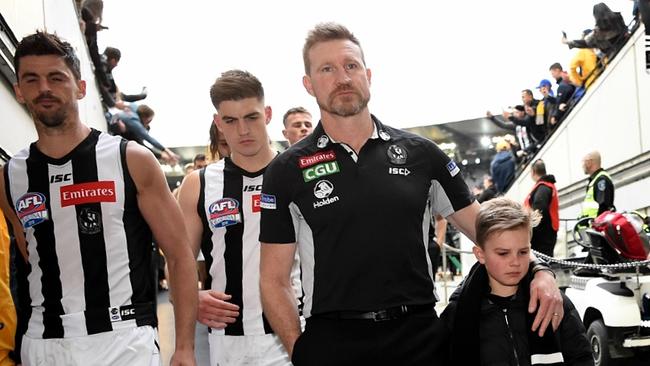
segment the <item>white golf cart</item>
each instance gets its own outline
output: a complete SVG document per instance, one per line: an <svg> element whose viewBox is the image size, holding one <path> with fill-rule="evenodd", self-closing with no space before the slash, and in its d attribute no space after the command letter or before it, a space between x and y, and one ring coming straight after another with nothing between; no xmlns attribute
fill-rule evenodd
<svg viewBox="0 0 650 366"><path fill-rule="evenodd" d="M577 269L573 273L565 293L574 304L587 330L587 335L592 347L596 366L610 365L617 359L632 357L647 357L650 353L650 272L649 261L639 259L642 252L647 256L649 248L647 235L643 230L639 230L644 240L642 249L637 246L635 255L630 255L630 248L620 248L621 244L611 243L604 234L591 228L584 229L585 222L581 220L574 229L574 240L589 250L590 264L578 264L574 262L560 263Z"/></svg>

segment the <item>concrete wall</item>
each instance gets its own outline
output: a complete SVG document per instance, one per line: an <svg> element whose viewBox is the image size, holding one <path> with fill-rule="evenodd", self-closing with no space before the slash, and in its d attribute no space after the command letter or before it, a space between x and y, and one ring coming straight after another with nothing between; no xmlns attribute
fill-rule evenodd
<svg viewBox="0 0 650 366"><path fill-rule="evenodd" d="M0 11L18 40L29 34L34 33L37 29L55 33L73 45L81 62L82 72L82 77L88 84L86 97L80 101L79 105L81 120L96 129L105 130L106 126L98 91L96 87L93 69L83 35L80 30L73 0L1 0L0 5ZM27 112L16 100L11 86L3 80L0 84L0 101L1 121L0 146L12 155L36 139L36 133L31 118Z"/></svg>

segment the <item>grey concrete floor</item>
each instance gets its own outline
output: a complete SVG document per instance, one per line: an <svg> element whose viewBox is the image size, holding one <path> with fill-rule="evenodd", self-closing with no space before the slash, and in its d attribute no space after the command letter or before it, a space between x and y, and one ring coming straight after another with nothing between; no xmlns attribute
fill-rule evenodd
<svg viewBox="0 0 650 366"><path fill-rule="evenodd" d="M173 308L169 301L168 291L160 291L157 297L158 303L158 307L157 311L159 323L159 336L161 351L162 366L168 366L173 353L175 340L174 333L174 321ZM207 327L197 322L195 333L195 354L198 366L209 365L209 348Z"/></svg>

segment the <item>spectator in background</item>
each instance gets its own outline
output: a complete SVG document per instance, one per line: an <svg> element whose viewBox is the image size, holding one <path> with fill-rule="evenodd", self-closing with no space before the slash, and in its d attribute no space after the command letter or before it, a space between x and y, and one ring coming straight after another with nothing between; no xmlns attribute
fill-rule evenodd
<svg viewBox="0 0 650 366"><path fill-rule="evenodd" d="M554 248L557 238L557 232L559 229L559 202L557 190L555 186L556 181L554 176L547 174L545 164L540 158L531 165L531 177L536 183L524 201L524 206L541 214L541 220L539 224L533 228L531 241L532 249L552 257Z"/></svg>
<svg viewBox="0 0 650 366"><path fill-rule="evenodd" d="M131 95L127 95L121 92L115 83L112 72L114 68L118 66L121 58L121 52L119 49L112 47L107 47L104 52L101 59L101 68L96 70L96 75L99 81L100 94L105 105L110 108L115 107L119 109L125 109L125 102L134 102L146 98L147 94L146 88L143 88L140 94Z"/></svg>
<svg viewBox="0 0 650 366"><path fill-rule="evenodd" d="M598 63L597 55L592 48L581 48L576 53L570 63L569 72L570 81L577 87L576 93L580 93L579 89L582 88L587 89L595 79L598 73L595 71ZM582 39L584 40L592 31L591 29L586 29L583 33Z"/></svg>
<svg viewBox="0 0 650 366"><path fill-rule="evenodd" d="M210 140L209 150L211 157L211 161L216 161L228 156L230 156L230 149L226 140L222 133L221 134L213 121L211 121L210 132L209 130Z"/></svg>
<svg viewBox="0 0 650 366"><path fill-rule="evenodd" d="M645 27L645 52L646 72L650 75L650 0L637 0L638 12Z"/></svg>
<svg viewBox="0 0 650 366"><path fill-rule="evenodd" d="M550 81L546 79L542 79L537 87L543 96L543 100L539 102L536 109L535 122L536 130L537 134L534 136L537 142L543 142L546 136L548 127L551 125L551 116L555 107L555 99L551 89L552 85Z"/></svg>
<svg viewBox="0 0 650 366"><path fill-rule="evenodd" d="M207 158L205 154L196 154L193 160L193 166L194 170L197 170L203 168L208 165L208 163Z"/></svg>
<svg viewBox="0 0 650 366"><path fill-rule="evenodd" d="M510 146L506 141L502 140L497 143L496 148L497 153L494 157L491 163L490 170L496 189L498 193L505 193L506 190L510 185L514 178L515 168L515 159L510 150Z"/></svg>
<svg viewBox="0 0 650 366"><path fill-rule="evenodd" d="M484 189L482 193L476 198L479 203L486 202L498 196L498 192L491 176L486 174L483 179L483 183Z"/></svg>
<svg viewBox="0 0 650 366"><path fill-rule="evenodd" d="M550 114L549 121L551 128L555 127L563 118L568 106L568 104L576 88L570 83L568 75L563 69L560 63L556 62L550 66L549 70L552 76L556 81L558 85L557 91L557 95L554 100L555 109L554 107Z"/></svg>
<svg viewBox="0 0 650 366"><path fill-rule="evenodd" d="M493 123L502 128L513 131L516 136L516 144L514 148L511 141L509 141L510 144L517 161L524 160L526 155L534 153L536 150L536 141L531 141L528 131L528 127L533 127L534 120L533 117L527 116L524 111L524 107L518 104L511 112L507 111L503 112L503 117L512 123L509 123L502 120L497 116L495 116L489 111L485 114Z"/></svg>
<svg viewBox="0 0 650 366"><path fill-rule="evenodd" d="M593 32L588 35L585 39L569 41L566 37L562 37L562 43L567 44L571 48L597 48L603 53L604 57L610 57L622 46L623 42L628 36L628 29L620 13L614 12L604 3L599 3L593 6L593 14L595 21L595 26Z"/></svg>
<svg viewBox="0 0 650 366"><path fill-rule="evenodd" d="M103 0L84 0L81 5L81 18L84 24L83 29L85 39L89 52L90 57L94 67L95 72L98 77L98 80L101 85L102 81L99 77L102 73L102 68L101 57L98 50L97 37L97 32L107 28L102 25L103 5Z"/></svg>
<svg viewBox="0 0 650 366"><path fill-rule="evenodd" d="M284 129L282 132L284 136L288 141L290 146L294 144L310 134L313 130L312 115L304 108L299 106L290 109L284 114L283 119Z"/></svg>
<svg viewBox="0 0 650 366"><path fill-rule="evenodd" d="M134 141L144 146L144 140L151 144L153 148L157 149L161 159L167 163L173 165L178 162L179 156L169 149L164 146L149 134L149 126L155 114L153 110L146 105L137 106L134 104L128 104L125 109L114 115L111 121L111 126L110 130L115 134L119 134L126 139Z"/></svg>
<svg viewBox="0 0 650 366"><path fill-rule="evenodd" d="M474 185L471 189L472 191L472 194L476 197L478 197L484 190L482 185L480 184L476 184L478 185Z"/></svg>

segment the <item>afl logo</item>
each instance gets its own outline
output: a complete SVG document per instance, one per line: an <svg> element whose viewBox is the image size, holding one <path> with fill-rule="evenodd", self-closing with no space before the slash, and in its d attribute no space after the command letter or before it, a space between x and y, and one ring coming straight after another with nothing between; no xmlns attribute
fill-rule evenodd
<svg viewBox="0 0 650 366"><path fill-rule="evenodd" d="M223 198L212 203L208 208L210 225L215 228L220 228L236 224L241 222L241 217L239 209L239 203L237 200L230 198Z"/></svg>
<svg viewBox="0 0 650 366"><path fill-rule="evenodd" d="M49 219L49 216L46 204L46 199L44 195L40 193L34 193L28 192L19 198L16 203L16 213L22 224L25 229L32 227Z"/></svg>

